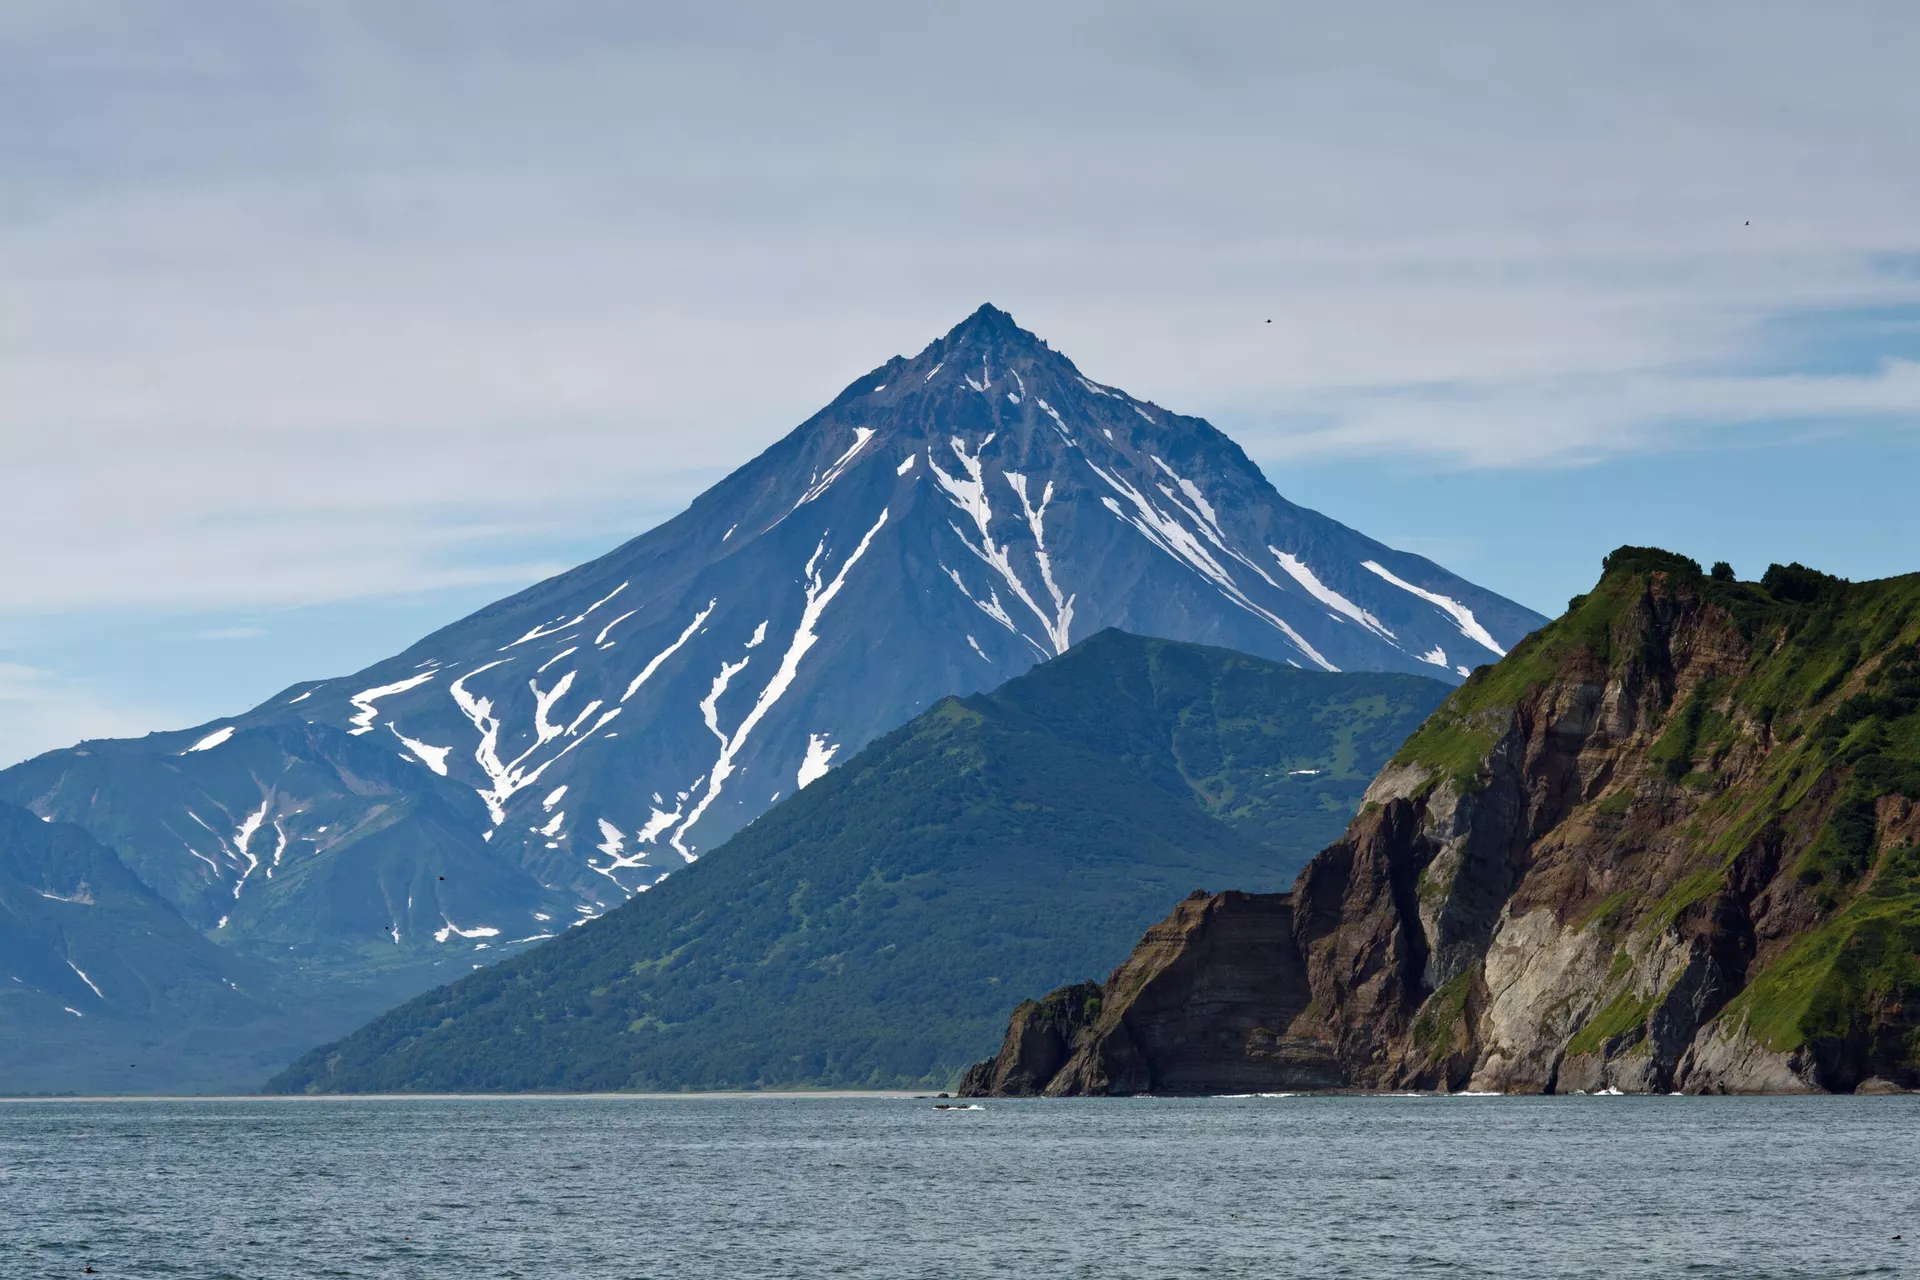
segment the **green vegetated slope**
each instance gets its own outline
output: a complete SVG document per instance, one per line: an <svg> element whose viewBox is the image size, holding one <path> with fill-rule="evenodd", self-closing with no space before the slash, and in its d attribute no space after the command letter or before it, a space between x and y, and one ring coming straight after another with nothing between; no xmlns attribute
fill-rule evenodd
<svg viewBox="0 0 1920 1280"><path fill-rule="evenodd" d="M1583 905L1582 919L1620 933L1624 955L1636 936L1666 930L1714 944L1735 987L1718 1020L1725 1033L1790 1056L1804 1076L1841 1089L1877 1073L1903 1079L1920 1075L1920 585L1920 574L1854 584L1799 566L1773 566L1757 584L1653 548L1621 548L1593 593L1572 600L1568 614L1523 642L1505 662L1476 672L1400 750L1397 760L1428 765L1467 791L1484 784L1497 739L1542 703L1542 691L1617 680L1624 669L1643 676L1658 728L1639 774L1596 770L1564 842L1611 850L1609 858L1660 862L1646 893L1629 891ZM1624 990L1568 1050L1575 1054L1634 1037L1663 992ZM1676 680L1673 656L1684 644L1693 667Z"/></svg>
<svg viewBox="0 0 1920 1280"><path fill-rule="evenodd" d="M1011 1001L1102 969L1171 903L1198 885L1283 888L1312 853L1344 827L1371 775L1448 690L1410 675L1310 673L1238 653L1105 631L991 694L945 700L768 813L724 846L629 904L530 952L430 992L298 1062L267 1086L277 1091L615 1089L939 1085L991 1047Z"/></svg>

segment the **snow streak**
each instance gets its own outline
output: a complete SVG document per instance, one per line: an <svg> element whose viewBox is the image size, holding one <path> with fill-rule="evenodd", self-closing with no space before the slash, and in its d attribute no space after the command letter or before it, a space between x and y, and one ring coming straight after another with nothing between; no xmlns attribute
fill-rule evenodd
<svg viewBox="0 0 1920 1280"><path fill-rule="evenodd" d="M1508 653L1477 620L1469 608L1449 597L1423 589L1398 577L1379 563L1370 560L1362 563L1364 567L1393 585L1433 604L1449 615L1465 637L1502 657Z"/></svg>
<svg viewBox="0 0 1920 1280"><path fill-rule="evenodd" d="M516 640L501 648L502 652L530 641L559 633L581 623L600 607L621 593L630 583L622 582L614 590L592 604L584 611L570 619L537 626Z"/></svg>
<svg viewBox="0 0 1920 1280"><path fill-rule="evenodd" d="M1283 569L1313 597L1345 617L1390 641L1397 639L1394 634L1368 612L1322 582L1301 559L1270 546L1269 550Z"/></svg>
<svg viewBox="0 0 1920 1280"><path fill-rule="evenodd" d="M701 627L717 605L717 599L710 599L706 607L699 612L675 641L653 658L639 674L634 677L620 699L622 703L627 701L646 683L662 664L683 646Z"/></svg>
<svg viewBox="0 0 1920 1280"><path fill-rule="evenodd" d="M855 443L828 467L825 473L807 491L794 506L795 510L823 495L845 472L853 460L875 436L874 428L864 427L855 427Z"/></svg>
<svg viewBox="0 0 1920 1280"><path fill-rule="evenodd" d="M106 998L103 992L83 970L69 958L66 962L73 971L93 992L103 1002Z"/></svg>
<svg viewBox="0 0 1920 1280"><path fill-rule="evenodd" d="M1050 481L1037 507L1028 500L1026 477L1013 472L1004 475L1017 496L1036 545L1035 556L1055 607L1051 613L1041 607L1015 570L1007 547L997 544L990 530L992 508L987 493L981 454L996 436L991 432L971 454L959 437L950 438L950 447L962 466L963 476L948 475L929 455L930 470L955 507L968 516L978 537L978 542L957 524L949 523L964 545L999 577L1040 622L1057 654L1067 649L1073 599L1063 596L1054 581L1045 551L1043 517L1053 494ZM967 591L958 574L949 569L949 574L963 591Z"/></svg>
<svg viewBox="0 0 1920 1280"><path fill-rule="evenodd" d="M377 699L407 691L431 680L436 673L431 670L404 680L362 691L349 697L350 703L359 710L351 717L350 723L355 726L350 732L356 736L371 732L378 713L375 703Z"/></svg>
<svg viewBox="0 0 1920 1280"><path fill-rule="evenodd" d="M547 768L586 741L621 712L617 707L603 713L586 733L576 738L547 760L533 768L524 767L528 757L550 738L537 737L535 743L511 762L503 762L498 754L501 725L490 698L470 692L466 687L466 681L509 660L497 660L475 668L452 683L450 693L460 710L481 735L473 757L492 786L477 790L496 827L504 822L506 804L514 794L537 781Z"/></svg>
<svg viewBox="0 0 1920 1280"><path fill-rule="evenodd" d="M758 724L791 686L803 657L819 641L816 629L826 609L844 585L852 568L857 564L888 519L889 511L885 508L829 582L819 566L827 545L823 535L806 567L805 600L802 616L778 668L763 688L750 712L730 736L717 730L717 717L708 722L721 740L721 752L707 780L705 792L670 838L670 844L690 862L695 857L683 841L720 793L725 782L734 770L737 756Z"/></svg>
<svg viewBox="0 0 1920 1280"><path fill-rule="evenodd" d="M1129 514L1112 497L1103 497L1102 502L1112 514L1133 526L1153 544L1207 578L1231 601L1280 630L1305 655L1325 670L1338 670L1285 621L1249 598L1228 572L1180 522L1161 511L1144 495L1123 479L1106 471L1089 460L1088 464L1106 483L1131 502L1135 510Z"/></svg>

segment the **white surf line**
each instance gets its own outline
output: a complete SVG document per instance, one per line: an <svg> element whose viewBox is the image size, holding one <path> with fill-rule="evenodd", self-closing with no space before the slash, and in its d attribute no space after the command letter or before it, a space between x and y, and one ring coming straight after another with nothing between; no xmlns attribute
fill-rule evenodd
<svg viewBox="0 0 1920 1280"><path fill-rule="evenodd" d="M241 857L248 861L234 887L233 896L236 901L240 898L242 889L250 876L260 865L260 858L249 850L250 841L264 821L272 802L272 796L269 792L263 799L259 810L248 815L236 831L235 844Z"/></svg>
<svg viewBox="0 0 1920 1280"><path fill-rule="evenodd" d="M101 990L93 980L70 958L65 961L73 971L93 992L96 996L104 1002L106 998Z"/></svg>
<svg viewBox="0 0 1920 1280"><path fill-rule="evenodd" d="M1041 608L1013 568L1007 549L995 542L990 532L992 509L986 490L981 454L998 433L989 433L974 453L969 454L964 441L957 437L950 438L950 446L965 472L965 479L947 475L929 455L930 469L936 481L948 495L951 502L972 520L981 542L977 546L958 525L949 523L964 545L1001 577L1015 595L1039 620L1053 643L1055 654L1063 652L1067 618L1051 617ZM1024 481L1016 487L1025 504Z"/></svg>
<svg viewBox="0 0 1920 1280"><path fill-rule="evenodd" d="M437 673L432 670L401 681L365 690L350 696L349 702L359 710L349 720L355 727L349 731L355 736L363 735L372 731L378 712L375 700L413 689L430 681Z"/></svg>
<svg viewBox="0 0 1920 1280"><path fill-rule="evenodd" d="M1030 503L1027 490L1027 476L1009 471L1003 475L1015 492L1034 541L1034 554L1043 582L1054 604L1054 618L1051 623L1044 615L1040 619L1054 645L1056 653L1063 653L1071 645L1069 639L1075 596L1064 596L1051 571L1050 558L1045 546L1044 515L1054 496L1054 482L1047 480L1038 507Z"/></svg>
<svg viewBox="0 0 1920 1280"><path fill-rule="evenodd" d="M855 428L855 443L841 455L795 504L793 511L822 496L848 468L855 458L876 435L875 429L863 426Z"/></svg>
<svg viewBox="0 0 1920 1280"><path fill-rule="evenodd" d="M235 731L235 726L229 725L208 734L190 746L181 754L185 754L210 750L221 745L230 739Z"/></svg>
<svg viewBox="0 0 1920 1280"><path fill-rule="evenodd" d="M827 773L833 758L841 748L838 744L830 744L826 734L810 733L807 751L797 773L797 789L803 789Z"/></svg>
<svg viewBox="0 0 1920 1280"><path fill-rule="evenodd" d="M818 640L815 629L825 611L890 516L884 507L874 525L869 529L829 583L824 581L817 566L827 542L822 538L808 564L805 588L806 601L800 621L777 670L762 690L750 712L730 737L724 739L720 755L708 778L706 790L687 818L682 821L668 842L690 863L696 857L684 844L685 837L719 795L724 783L733 771L735 758L762 719L792 684L802 659Z"/></svg>
<svg viewBox="0 0 1920 1280"><path fill-rule="evenodd" d="M551 657L536 669L536 674L544 674L547 669L573 653L577 652L579 646L575 645L562 650Z"/></svg>
<svg viewBox="0 0 1920 1280"><path fill-rule="evenodd" d="M676 640L652 659L630 683L620 700L624 704L644 685L666 660L670 657L696 633L717 606L717 599L711 599L706 607L698 613Z"/></svg>
<svg viewBox="0 0 1920 1280"><path fill-rule="evenodd" d="M1089 459L1087 464L1104 480L1133 504L1139 515L1131 515L1109 496L1101 501L1114 516L1130 524L1151 542L1177 561L1182 562L1209 580L1231 601L1277 628L1306 656L1328 672L1339 670L1284 620L1251 600L1225 570L1184 526L1158 509L1140 492L1124 480L1107 472Z"/></svg>
<svg viewBox="0 0 1920 1280"><path fill-rule="evenodd" d="M595 637L594 644L600 648L611 647L611 643L606 638L612 629L640 610L636 609L621 615L605 625Z"/></svg>
<svg viewBox="0 0 1920 1280"><path fill-rule="evenodd" d="M630 583L624 581L614 590L592 604L579 614L566 621L538 625L521 637L500 648L501 653L519 645L564 631L583 622L600 607L620 594Z"/></svg>
<svg viewBox="0 0 1920 1280"><path fill-rule="evenodd" d="M1313 597L1342 615L1384 638L1397 641L1395 634L1371 614L1322 582L1304 562L1297 557L1269 545L1269 550L1281 567Z"/></svg>
<svg viewBox="0 0 1920 1280"><path fill-rule="evenodd" d="M392 722L388 722L387 726L397 739L424 764L433 772L440 776L448 776L447 759L454 748L433 746L404 735Z"/></svg>
<svg viewBox="0 0 1920 1280"><path fill-rule="evenodd" d="M1451 598L1419 587L1398 577L1379 563L1369 560L1363 562L1363 567L1395 586L1433 604L1452 617L1462 634L1469 639L1504 658L1508 654L1477 620L1469 608Z"/></svg>

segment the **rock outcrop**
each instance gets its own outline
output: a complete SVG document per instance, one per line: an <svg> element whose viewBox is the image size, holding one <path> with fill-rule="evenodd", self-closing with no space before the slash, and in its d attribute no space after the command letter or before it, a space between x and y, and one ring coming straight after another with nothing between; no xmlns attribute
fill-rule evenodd
<svg viewBox="0 0 1920 1280"><path fill-rule="evenodd" d="M1779 565L1759 584L1737 583L1663 551L1622 548L1596 589L1497 666L1481 669L1428 720L1376 779L1348 832L1308 864L1289 895L1201 894L1182 902L1100 989L1096 1016L1051 1023L1045 1046L1017 1021L999 1058L968 1073L970 1091L1052 1094L1204 1093L1317 1088L1625 1092L1786 1092L1920 1087L1920 574L1858 585Z"/></svg>

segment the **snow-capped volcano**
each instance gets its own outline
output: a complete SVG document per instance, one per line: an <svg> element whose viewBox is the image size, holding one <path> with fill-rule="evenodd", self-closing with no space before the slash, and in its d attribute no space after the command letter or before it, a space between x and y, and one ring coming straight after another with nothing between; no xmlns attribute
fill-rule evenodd
<svg viewBox="0 0 1920 1280"><path fill-rule="evenodd" d="M944 695L989 689L1105 627L1215 644L1323 670L1400 670L1458 680L1544 621L1532 612L1283 499L1234 443L1212 427L1083 376L1070 361L989 305L912 358L898 357L855 381L815 416L697 499L686 512L602 557L495 604L352 676L298 685L243 717L112 747L154 756L136 796L121 797L110 822L97 811L115 770L58 752L16 768L5 794L125 844L136 830L168 833L134 863L178 862L162 889L202 928L245 925L251 898L266 902L264 867L337 847L320 835L288 844L366 773L369 751L415 771L442 847L520 878L496 905L464 899L456 917L432 894L391 884L327 927L405 946L500 945L618 903L714 847L778 800ZM173 814L164 776L192 783L192 813ZM289 762L295 740L324 745L325 770ZM297 864L272 883L282 912L297 889ZM256 763L249 742L272 730L274 751ZM375 824L371 801L333 823Z"/></svg>

